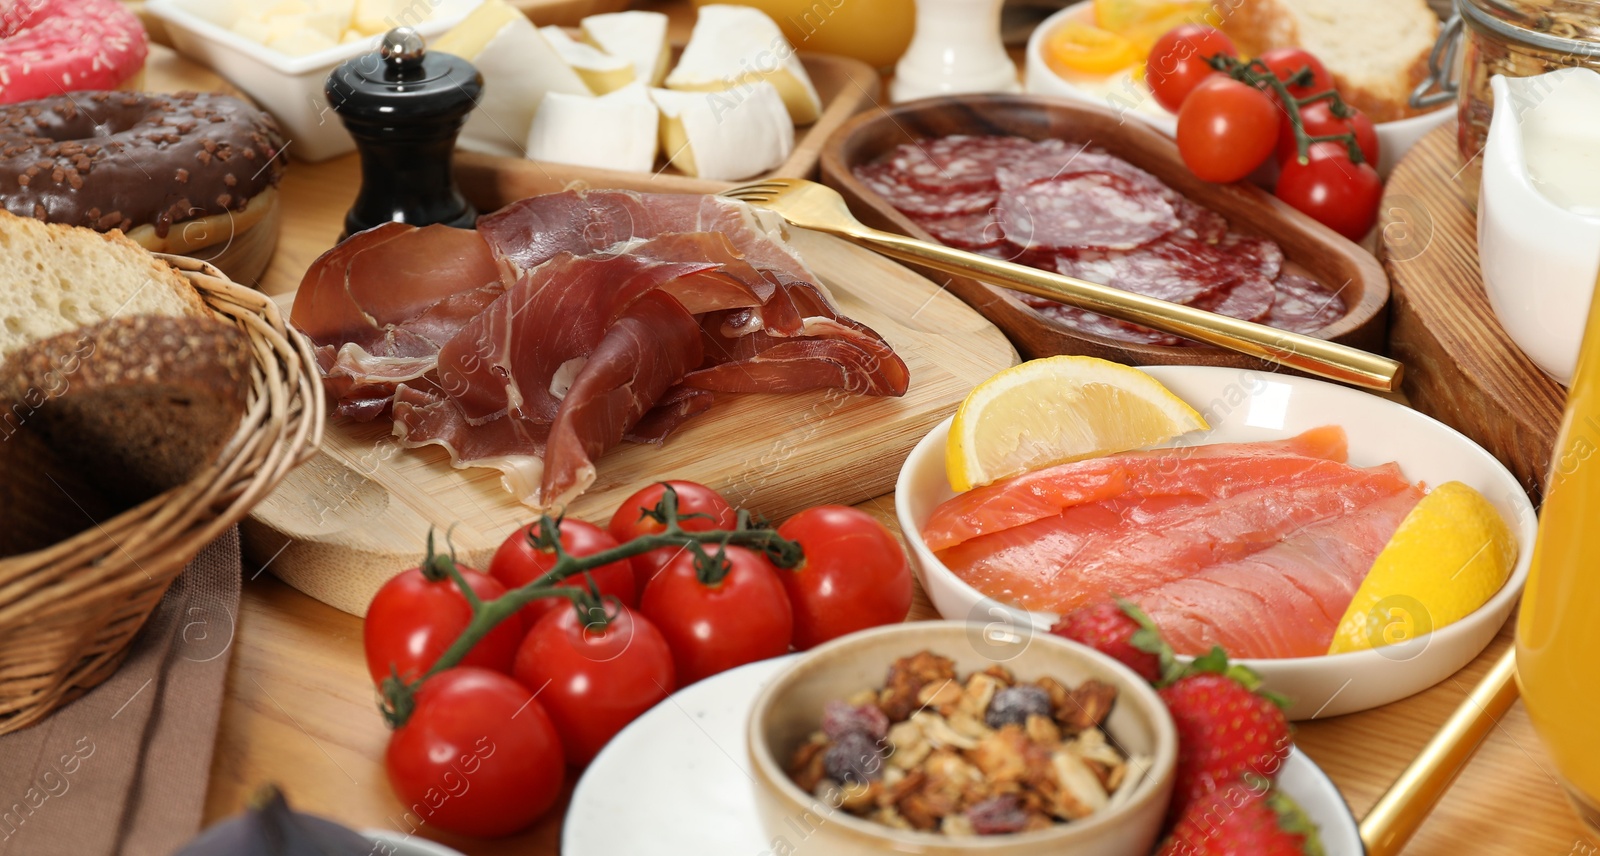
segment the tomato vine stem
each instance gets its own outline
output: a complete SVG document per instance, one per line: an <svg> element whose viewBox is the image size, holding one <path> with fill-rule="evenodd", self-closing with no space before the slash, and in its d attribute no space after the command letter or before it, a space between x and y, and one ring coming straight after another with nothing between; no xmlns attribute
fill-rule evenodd
<svg viewBox="0 0 1600 856"><path fill-rule="evenodd" d="M1302 165L1309 163L1309 149L1313 142L1338 142L1346 145L1351 163L1362 164L1365 160L1353 131L1336 135L1312 136L1305 130L1300 108L1319 101L1327 101L1331 112L1336 118L1347 119L1354 113L1334 88L1299 99L1290 92L1289 85L1309 85L1312 73L1309 65L1304 66L1287 80L1281 79L1260 59L1242 61L1235 57L1220 53L1207 60L1213 68L1227 74L1234 79L1260 89L1270 89L1284 108L1291 123L1296 142L1297 160Z"/></svg>
<svg viewBox="0 0 1600 856"><path fill-rule="evenodd" d="M539 520L539 535L528 534L538 548L555 551L558 560L548 571L527 584L485 601L472 590L451 556L432 554L433 532L429 532L429 558L424 573L430 570L449 576L471 606L473 615L467 626L424 675L408 684L397 673L385 678L380 687L382 713L392 729L405 724L414 708L414 695L427 679L458 664L490 631L534 600L545 597L564 597L580 604L595 597L591 591L557 585L568 578L663 547L691 548L704 558L703 544L742 546L762 553L779 568L796 568L805 558L799 543L780 537L774 529L756 525L748 514L740 510L735 530L688 531L681 527L681 520L703 515L679 515L677 493L671 485L663 485L664 491L656 507L643 513L666 526L663 532L637 537L616 547L585 556L567 554L559 539L559 519L543 514Z"/></svg>

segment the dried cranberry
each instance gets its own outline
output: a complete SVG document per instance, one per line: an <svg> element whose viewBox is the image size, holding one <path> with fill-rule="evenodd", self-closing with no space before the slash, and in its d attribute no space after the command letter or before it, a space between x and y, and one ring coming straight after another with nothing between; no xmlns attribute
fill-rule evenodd
<svg viewBox="0 0 1600 856"><path fill-rule="evenodd" d="M889 724L888 718L882 710L875 705L869 704L853 707L846 702L835 700L827 703L824 708L822 723L823 731L830 740L837 742L849 733L862 733L875 740L881 740L887 735Z"/></svg>
<svg viewBox="0 0 1600 856"><path fill-rule="evenodd" d="M1021 831L1026 825L1028 818L1015 794L1005 794L984 800L972 806L965 812L976 834L983 835L1007 834Z"/></svg>
<svg viewBox="0 0 1600 856"><path fill-rule="evenodd" d="M868 735L858 731L852 731L843 735L829 747L824 757L824 769L830 779L845 784L857 783L864 784L881 777L883 758L878 741Z"/></svg>
<svg viewBox="0 0 1600 856"><path fill-rule="evenodd" d="M1021 684L1001 689L995 693L986 711L985 720L989 727L997 729L1007 725L1024 725L1030 715L1050 716L1052 708L1049 694L1041 687L1031 684Z"/></svg>

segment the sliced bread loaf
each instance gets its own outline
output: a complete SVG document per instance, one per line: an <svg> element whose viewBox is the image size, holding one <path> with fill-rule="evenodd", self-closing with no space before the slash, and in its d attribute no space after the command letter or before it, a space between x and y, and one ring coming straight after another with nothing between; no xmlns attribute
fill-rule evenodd
<svg viewBox="0 0 1600 856"><path fill-rule="evenodd" d="M0 213L0 328L0 360L31 342L114 317L147 314L187 317L209 317L211 312L185 278L114 229L109 234Z"/></svg>
<svg viewBox="0 0 1600 856"><path fill-rule="evenodd" d="M1231 0L1218 6L1226 15L1222 26L1246 56L1253 56L1271 48L1296 46L1309 51L1325 64L1342 96L1379 123L1417 114L1408 104L1409 93L1427 74L1427 60L1440 31L1440 21L1425 0Z"/></svg>

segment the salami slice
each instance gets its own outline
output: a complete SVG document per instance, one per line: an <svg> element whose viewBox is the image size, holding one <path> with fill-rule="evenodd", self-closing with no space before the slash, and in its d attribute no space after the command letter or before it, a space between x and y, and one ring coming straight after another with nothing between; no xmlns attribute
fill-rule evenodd
<svg viewBox="0 0 1600 856"><path fill-rule="evenodd" d="M1181 225L1177 233L1207 243L1218 243L1228 232L1227 222L1221 215L1179 196L1175 206Z"/></svg>
<svg viewBox="0 0 1600 856"><path fill-rule="evenodd" d="M1252 274L1196 301L1193 305L1212 312L1248 321L1261 321L1267 316L1273 304L1276 294L1274 282Z"/></svg>
<svg viewBox="0 0 1600 856"><path fill-rule="evenodd" d="M1174 231L1180 225L1172 205L1158 193L1138 188L1127 178L1109 173L1093 172L1033 183L999 195L999 222L1007 240L1029 249L1082 250L1128 250L1147 244Z"/></svg>
<svg viewBox="0 0 1600 856"><path fill-rule="evenodd" d="M916 218L915 222L941 243L960 248L977 250L998 247L1004 242L994 211L990 209L975 213L933 218Z"/></svg>
<svg viewBox="0 0 1600 856"><path fill-rule="evenodd" d="M1107 173L1121 177L1139 191L1157 194L1173 205L1183 198L1154 176L1122 159L1098 150L1050 139L1037 145L1032 156L1026 160L1014 160L999 166L996 171L996 179L1001 191L1018 189L1037 182L1071 177L1088 173Z"/></svg>
<svg viewBox="0 0 1600 856"><path fill-rule="evenodd" d="M998 192L992 189L949 193L931 192L914 187L890 161L856 167L854 173L870 189L882 196L898 210L916 217L946 217L987 211L996 204Z"/></svg>
<svg viewBox="0 0 1600 856"><path fill-rule="evenodd" d="M907 182L917 189L936 194L965 193L997 189L996 172L999 167L1033 157L1037 144L1025 138L1010 136L951 136L921 143L902 145L896 149L891 161L902 173Z"/></svg>
<svg viewBox="0 0 1600 856"><path fill-rule="evenodd" d="M1258 279L1270 287L1281 261L1281 251L1274 258L1265 247L1249 243L1258 240L1238 236L1239 242L1210 244L1182 236L1172 236L1129 251L1063 253L1056 258L1055 267L1061 273L1175 303L1197 303L1225 291L1250 278Z"/></svg>
<svg viewBox="0 0 1600 856"><path fill-rule="evenodd" d="M1307 334L1316 332L1342 318L1347 313L1347 307L1337 292L1314 280L1292 273L1283 273L1276 282L1276 296L1265 322L1280 329Z"/></svg>
<svg viewBox="0 0 1600 856"><path fill-rule="evenodd" d="M1100 314L1090 312L1046 299L1028 296L1023 301L1042 315L1081 333L1089 334L1124 343L1173 346L1186 341L1178 337Z"/></svg>

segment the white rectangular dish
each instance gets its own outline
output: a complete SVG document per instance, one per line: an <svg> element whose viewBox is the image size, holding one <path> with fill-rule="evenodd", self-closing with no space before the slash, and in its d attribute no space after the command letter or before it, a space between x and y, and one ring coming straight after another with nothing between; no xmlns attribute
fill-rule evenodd
<svg viewBox="0 0 1600 856"><path fill-rule="evenodd" d="M289 155L308 161L325 160L354 150L354 143L329 106L323 91L327 76L342 62L378 48L379 36L302 56L289 56L231 31L231 27L251 0L148 0L147 10L164 21L177 51L218 73L275 116L283 127ZM411 0L394 22L394 26L413 26L426 40L437 37L465 18L482 0Z"/></svg>

